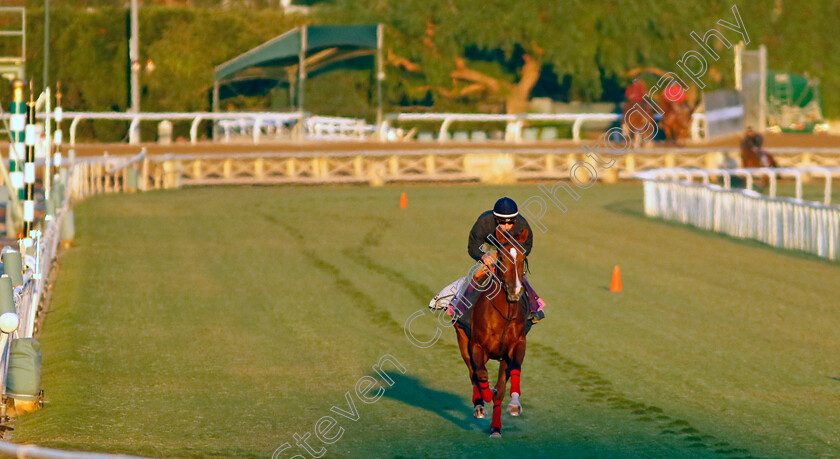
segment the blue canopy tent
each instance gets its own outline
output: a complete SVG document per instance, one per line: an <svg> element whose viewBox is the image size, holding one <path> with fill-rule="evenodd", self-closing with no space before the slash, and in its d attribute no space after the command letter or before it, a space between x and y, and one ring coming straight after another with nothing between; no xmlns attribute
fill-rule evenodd
<svg viewBox="0 0 840 459"><path fill-rule="evenodd" d="M328 67L337 62L364 56L375 56L377 91L377 127L382 123L382 82L384 78L382 57L383 37L383 24L371 25L329 26L301 26L264 43L216 67L214 78L212 107L214 112L219 108L220 89L227 85L240 89L235 92L266 93L279 82L288 83L293 100L295 88L297 93L297 106L302 124L304 111L304 84L308 74L313 74L320 69L326 71Z"/></svg>

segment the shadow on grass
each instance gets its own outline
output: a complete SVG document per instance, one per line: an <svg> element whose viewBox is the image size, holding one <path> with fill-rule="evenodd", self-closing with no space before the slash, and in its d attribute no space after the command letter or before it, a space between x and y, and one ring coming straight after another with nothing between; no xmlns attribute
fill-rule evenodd
<svg viewBox="0 0 840 459"><path fill-rule="evenodd" d="M467 405L461 396L449 392L433 389L428 387L415 377L406 375L389 373L396 383L385 392L385 396L408 405L431 412L450 422L464 431L470 431L480 427L472 415L473 407ZM376 377L376 373L370 376Z"/></svg>
<svg viewBox="0 0 840 459"><path fill-rule="evenodd" d="M773 251L778 254L795 258L818 262L837 267L839 263L806 252L774 247L759 241L748 239L743 239L716 232L703 229L687 224L656 218L648 217L644 212L643 202L633 199L628 199L609 203L603 206L605 210L658 223L675 228L679 228L691 231L692 233L708 237L718 238L747 247L760 248Z"/></svg>

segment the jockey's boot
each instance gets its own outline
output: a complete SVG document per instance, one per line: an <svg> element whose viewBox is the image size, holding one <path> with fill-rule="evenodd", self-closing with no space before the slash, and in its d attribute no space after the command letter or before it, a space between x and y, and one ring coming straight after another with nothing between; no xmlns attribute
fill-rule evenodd
<svg viewBox="0 0 840 459"><path fill-rule="evenodd" d="M543 311L539 310L540 311L533 311L529 313L528 320L530 320L532 324L536 324L537 323L541 320L545 318L545 315Z"/></svg>
<svg viewBox="0 0 840 459"><path fill-rule="evenodd" d="M547 305L536 293L531 286L527 278L523 277L523 283L526 289L528 295L529 309L529 313L528 320L535 324L546 317L542 309Z"/></svg>

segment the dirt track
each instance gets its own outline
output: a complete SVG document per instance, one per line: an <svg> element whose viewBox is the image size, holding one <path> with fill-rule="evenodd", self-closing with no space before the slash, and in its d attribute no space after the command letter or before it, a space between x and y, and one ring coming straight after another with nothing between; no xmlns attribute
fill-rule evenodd
<svg viewBox="0 0 840 459"><path fill-rule="evenodd" d="M568 140L549 142L535 142L515 144L500 142L465 143L459 142L450 142L443 144L424 142L406 142L392 143L347 141L343 142L310 141L300 142L267 142L256 145L245 142L218 143L204 142L194 145L187 143L177 143L165 146L152 143L134 145L124 144L77 144L75 148L77 156L100 156L106 152L111 155L130 155L138 153L144 146L149 154L180 154L248 152L290 152L323 151L386 150L401 149L406 150L435 148L444 149L476 149L499 148L513 149L526 148L574 148L584 145ZM766 134L765 139L765 146L769 148L793 147L840 148L840 136L832 135L788 134ZM690 148L705 147L723 147L738 148L739 138L733 135L720 138L707 142L685 145ZM658 144L655 146L668 146L665 144ZM3 151L8 148L3 144ZM67 151L66 144L63 151Z"/></svg>

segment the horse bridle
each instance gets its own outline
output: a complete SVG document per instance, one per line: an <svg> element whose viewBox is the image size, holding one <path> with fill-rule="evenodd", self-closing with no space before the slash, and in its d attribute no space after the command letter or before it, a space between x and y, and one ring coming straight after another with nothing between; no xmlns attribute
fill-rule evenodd
<svg viewBox="0 0 840 459"><path fill-rule="evenodd" d="M521 296L515 303L507 300L507 292L504 279L499 276L495 265L492 274L500 283L505 294L505 298L508 304L508 313L505 314L495 305L493 301L489 301L494 310L498 312L506 322L500 338L498 354L502 354L507 330L509 329L510 325L518 316L518 309L517 311L518 303L522 300ZM517 271L516 262L514 262L513 265L517 279L519 275ZM502 245L503 250L507 246L512 246L511 242ZM499 258L505 255L499 254ZM517 305L515 308L514 304Z"/></svg>
<svg viewBox="0 0 840 459"><path fill-rule="evenodd" d="M507 300L507 292L504 279L498 275L498 270L494 268L491 274L496 277L505 293L505 297L508 304L508 313L504 314L491 300L491 305L508 323L505 329L506 331L508 325L519 316L518 315L516 310L512 310L514 302ZM513 263L514 274L519 278L516 263ZM503 249L514 244L509 243L505 243L501 245ZM521 300L521 296L520 299L515 302L517 305ZM505 256L500 254L499 257Z"/></svg>

